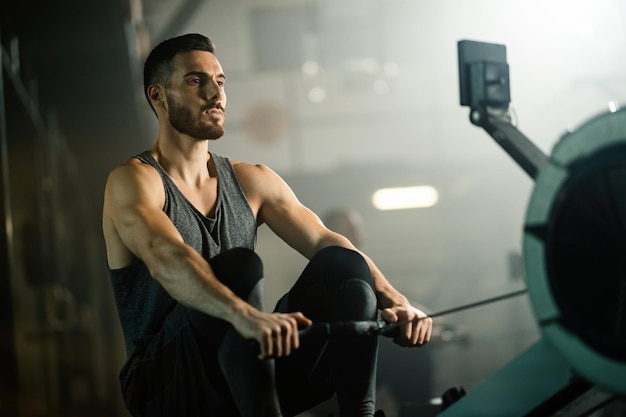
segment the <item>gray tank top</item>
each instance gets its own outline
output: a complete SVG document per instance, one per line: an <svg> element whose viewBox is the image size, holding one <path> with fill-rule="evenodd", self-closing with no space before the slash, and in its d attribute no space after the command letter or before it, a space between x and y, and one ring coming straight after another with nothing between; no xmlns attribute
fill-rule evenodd
<svg viewBox="0 0 626 417"><path fill-rule="evenodd" d="M218 181L217 198L214 217L209 218L197 210L180 191L169 176L147 150L136 156L141 162L153 166L159 173L163 181L165 192L165 202L163 210L172 221L181 234L185 242L191 246L207 260L226 250L238 247L242 247L254 250L256 241L256 221L232 165L228 159L211 153L217 172ZM175 307L176 302L150 274L145 264L138 260L132 264L120 269L109 269L114 295L125 340L128 356L134 351L136 341L143 337L157 332L167 315Z"/></svg>

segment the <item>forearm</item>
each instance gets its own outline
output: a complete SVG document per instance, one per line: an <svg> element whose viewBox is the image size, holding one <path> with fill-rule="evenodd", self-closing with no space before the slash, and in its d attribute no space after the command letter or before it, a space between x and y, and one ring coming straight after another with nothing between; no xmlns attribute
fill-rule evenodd
<svg viewBox="0 0 626 417"><path fill-rule="evenodd" d="M174 299L184 305L212 316L232 322L236 318L249 314L254 308L236 295L218 280L208 262L195 251L183 243L161 242L154 244L148 256L144 259L152 275Z"/></svg>
<svg viewBox="0 0 626 417"><path fill-rule="evenodd" d="M372 273L374 288L378 302L378 308L383 309L396 306L405 306L410 304L407 298L393 287L384 275L367 255L361 253L364 257L368 264Z"/></svg>

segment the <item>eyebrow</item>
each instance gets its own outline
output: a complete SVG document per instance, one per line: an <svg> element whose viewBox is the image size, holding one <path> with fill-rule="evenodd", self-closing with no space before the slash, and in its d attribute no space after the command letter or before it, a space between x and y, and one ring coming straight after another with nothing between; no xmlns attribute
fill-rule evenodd
<svg viewBox="0 0 626 417"><path fill-rule="evenodd" d="M201 71L191 71L185 74L184 74L183 78L185 78L192 75L208 77L208 73ZM220 78L224 80L226 80L226 76L224 73L220 73L216 75L216 78Z"/></svg>

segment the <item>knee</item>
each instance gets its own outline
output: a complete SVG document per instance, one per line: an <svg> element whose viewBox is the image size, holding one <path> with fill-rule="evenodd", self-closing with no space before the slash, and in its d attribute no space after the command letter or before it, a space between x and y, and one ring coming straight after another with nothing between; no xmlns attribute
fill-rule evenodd
<svg viewBox="0 0 626 417"><path fill-rule="evenodd" d="M335 320L371 320L376 317L377 303L371 272L367 263L363 256L356 251L337 246L330 246L319 251L311 262L318 262L322 276L323 284L328 292L331 311L331 317Z"/></svg>
<svg viewBox="0 0 626 417"><path fill-rule="evenodd" d="M376 317L377 311L377 300L372 286L360 279L349 279L341 284L334 293L331 301L332 311L331 315L336 319L347 320L372 320Z"/></svg>
<svg viewBox="0 0 626 417"><path fill-rule="evenodd" d="M371 272L367 263L361 254L356 251L346 248L338 246L328 246L317 252L310 262L316 264L328 272L335 282L352 279L362 280L371 287L373 287Z"/></svg>
<svg viewBox="0 0 626 417"><path fill-rule="evenodd" d="M221 253L209 261L214 273L221 282L229 287L239 296L244 298L256 285L263 277L263 266L260 257L252 250L245 248L234 248Z"/></svg>
<svg viewBox="0 0 626 417"><path fill-rule="evenodd" d="M238 247L223 252L212 258L209 262L215 270L223 269L231 271L234 270L246 275L262 274L262 262L258 255L252 250L246 248Z"/></svg>

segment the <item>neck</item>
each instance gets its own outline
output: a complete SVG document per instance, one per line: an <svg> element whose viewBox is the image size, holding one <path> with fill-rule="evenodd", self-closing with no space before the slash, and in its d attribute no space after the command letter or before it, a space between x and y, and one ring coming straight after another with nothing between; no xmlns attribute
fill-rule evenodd
<svg viewBox="0 0 626 417"><path fill-rule="evenodd" d="M208 140L198 140L184 135L180 135L173 141L170 137L159 135L155 143L150 150L160 164L171 177L180 179L186 182L192 183L201 181L209 177L209 173L207 169L207 163L210 157L208 153Z"/></svg>

